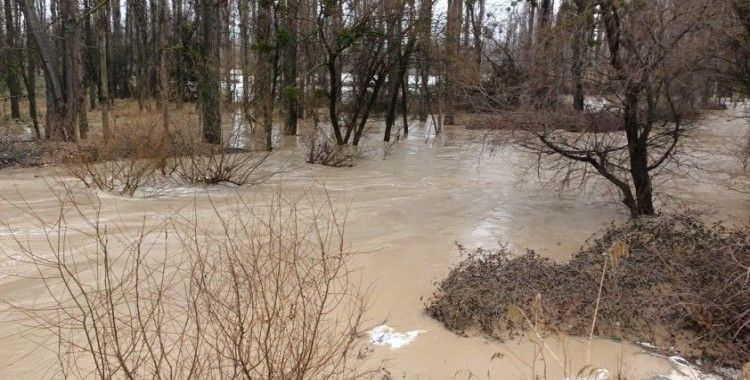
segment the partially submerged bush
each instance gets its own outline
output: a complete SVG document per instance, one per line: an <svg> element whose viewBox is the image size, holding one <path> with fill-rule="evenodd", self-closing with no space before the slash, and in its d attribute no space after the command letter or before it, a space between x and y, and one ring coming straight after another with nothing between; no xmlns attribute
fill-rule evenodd
<svg viewBox="0 0 750 380"><path fill-rule="evenodd" d="M334 167L349 167L353 165L353 161L357 158L356 146L345 144L338 144L330 138L317 136L310 142L307 162L313 164L317 164Z"/></svg>
<svg viewBox="0 0 750 380"><path fill-rule="evenodd" d="M610 227L586 248L575 254L568 264L558 264L531 251L514 258L505 247L492 251L481 249L473 252L440 283L427 308L428 313L455 331L461 332L473 327L500 339L519 333L529 326L529 315L549 330L576 335L588 335L598 305L595 334L653 343L661 347L671 347L692 359L701 359L707 364L741 366L750 359L750 231L749 227L731 228L720 224L708 225L688 213L635 220L621 227ZM608 255L616 244L626 247L625 256L613 261ZM532 307L541 296L541 312ZM598 286L604 272L601 294Z"/></svg>
<svg viewBox="0 0 750 380"><path fill-rule="evenodd" d="M157 184L167 181L175 181L182 184L209 184L230 183L237 185L253 184L261 182L275 173L260 174L257 170L268 156L268 152L249 152L232 150L222 145L207 144L200 142L200 137L174 130L168 134L155 129L140 128L135 130L127 130L116 134L110 139L91 145L81 147L75 158L67 162L69 172L89 187L131 196L142 186L147 183ZM140 134L139 130L149 132Z"/></svg>
<svg viewBox="0 0 750 380"><path fill-rule="evenodd" d="M148 139L141 136L129 134L118 134L113 138L94 145L81 146L76 157L67 161L67 167L70 174L77 178L88 187L94 187L104 191L117 192L122 195L132 196L138 188L148 181L158 167L161 161L157 157L160 153L160 143L148 142Z"/></svg>
<svg viewBox="0 0 750 380"><path fill-rule="evenodd" d="M233 149L220 145L202 143L193 139L182 139L179 144L174 144L179 147L168 161L170 176L183 183L198 184L209 184L230 183L236 185L242 185L260 182L268 178L269 174L265 175L259 174L257 170L269 156L269 152L251 152Z"/></svg>

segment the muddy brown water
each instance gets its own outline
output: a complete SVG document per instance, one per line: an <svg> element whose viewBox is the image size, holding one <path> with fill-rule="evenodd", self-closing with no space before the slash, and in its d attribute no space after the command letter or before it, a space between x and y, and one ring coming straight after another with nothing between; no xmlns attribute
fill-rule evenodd
<svg viewBox="0 0 750 380"><path fill-rule="evenodd" d="M469 378L522 379L536 375L554 379L573 374L585 364L586 340L582 338L547 336L541 344L533 335L503 343L472 334L457 336L423 313L423 308L435 285L460 258L454 245L457 241L468 247L492 247L504 242L515 250L530 248L556 260L565 260L584 243L586 238L611 222L620 223L628 217L611 194L592 189L576 194L560 194L533 180L526 171L528 157L508 147L492 149L481 143L483 132L447 128L440 137L430 136L426 126L415 124L409 137L386 148L378 141L380 134L372 134L365 147L367 157L348 169L299 164L304 154L302 137L285 137L284 148L272 155L271 162L295 162L293 167L262 185L238 189L210 188L211 197L231 196L235 193L271 193L280 187L289 193L324 186L336 203L348 207L347 237L357 254L352 263L372 290L372 304L367 316L372 327L384 323L400 332L422 330L413 341L399 348L373 345L362 365L383 364L394 378L423 379ZM707 218L742 223L750 218L750 196L723 186L730 173L739 166L735 153L748 130L743 120L729 119L724 111L710 114L690 144L706 168L689 178L680 176L659 186L661 207L689 206L704 210ZM28 334L20 334L19 322L0 315L0 378L27 378L50 377L54 354ZM54 168L3 170L0 174L0 194L6 201L24 201L43 217L55 216L57 203L52 191L62 170ZM631 379L650 378L673 369L668 361L645 352L640 346L595 338L591 350L592 364ZM195 192L174 189L156 197L131 199L103 194L103 216L136 226L143 216L156 218L193 200ZM0 296L33 300L43 296L41 284L11 275L29 273L28 265L4 256L0 261ZM1 218L31 240L42 239L27 216L6 204L0 208ZM12 253L12 245L5 231L0 238L0 246ZM210 208L204 195L198 195L197 208ZM544 356L536 351L542 345Z"/></svg>

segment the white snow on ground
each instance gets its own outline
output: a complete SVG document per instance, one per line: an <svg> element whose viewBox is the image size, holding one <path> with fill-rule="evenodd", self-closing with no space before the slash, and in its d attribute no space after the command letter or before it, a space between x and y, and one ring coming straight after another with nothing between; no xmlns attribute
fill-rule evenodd
<svg viewBox="0 0 750 380"><path fill-rule="evenodd" d="M390 345L391 349L394 349L402 347L414 341L419 334L427 331L423 330L414 330L403 333L397 332L391 327L386 325L382 325L376 327L369 331L371 342L376 345L383 346Z"/></svg>
<svg viewBox="0 0 750 380"><path fill-rule="evenodd" d="M687 360L677 355L667 356L663 356L657 353L662 348L647 342L637 342L637 344L649 350L653 350L650 354L668 359L673 368L669 373L656 376L654 380L712 380L735 379L739 380L743 378L741 371L733 368L727 368L723 367L714 369L717 373L721 373L721 376L712 374L708 374L701 371L694 365Z"/></svg>
<svg viewBox="0 0 750 380"><path fill-rule="evenodd" d="M722 380L722 377L710 374L703 373L685 359L679 356L670 356L668 359L673 368L668 374L660 375L657 379L664 380Z"/></svg>

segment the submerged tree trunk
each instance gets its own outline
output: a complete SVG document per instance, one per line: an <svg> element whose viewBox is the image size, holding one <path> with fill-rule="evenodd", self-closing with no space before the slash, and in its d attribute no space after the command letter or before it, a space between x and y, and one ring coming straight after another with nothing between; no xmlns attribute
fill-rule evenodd
<svg viewBox="0 0 750 380"><path fill-rule="evenodd" d="M432 20L432 0L421 0L420 3L419 13L415 28L417 33L418 55L418 65L417 69L420 77L420 103L418 119L422 122L427 121L428 115L431 112L430 107L430 101L429 81L431 70L431 56L432 38L431 34Z"/></svg>
<svg viewBox="0 0 750 380"><path fill-rule="evenodd" d="M462 11L462 0L448 0L448 14L446 26L445 57L446 62L444 76L445 83L444 90L444 100L445 114L443 122L446 126L455 124L455 106L457 86L457 80L456 76L459 65L459 42L461 29Z"/></svg>

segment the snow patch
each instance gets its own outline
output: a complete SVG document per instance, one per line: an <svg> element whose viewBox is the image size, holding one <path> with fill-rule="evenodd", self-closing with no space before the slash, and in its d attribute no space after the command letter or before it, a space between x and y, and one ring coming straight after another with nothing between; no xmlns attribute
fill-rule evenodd
<svg viewBox="0 0 750 380"><path fill-rule="evenodd" d="M386 325L382 325L376 327L369 331L370 339L373 344L381 346L390 345L391 349L394 349L402 347L414 341L419 334L426 332L425 330L414 330L403 333L397 332L391 327Z"/></svg>
<svg viewBox="0 0 750 380"><path fill-rule="evenodd" d="M674 368L668 374L660 375L657 379L666 380L721 380L721 377L715 375L703 373L685 359L679 356L671 356L667 358Z"/></svg>

